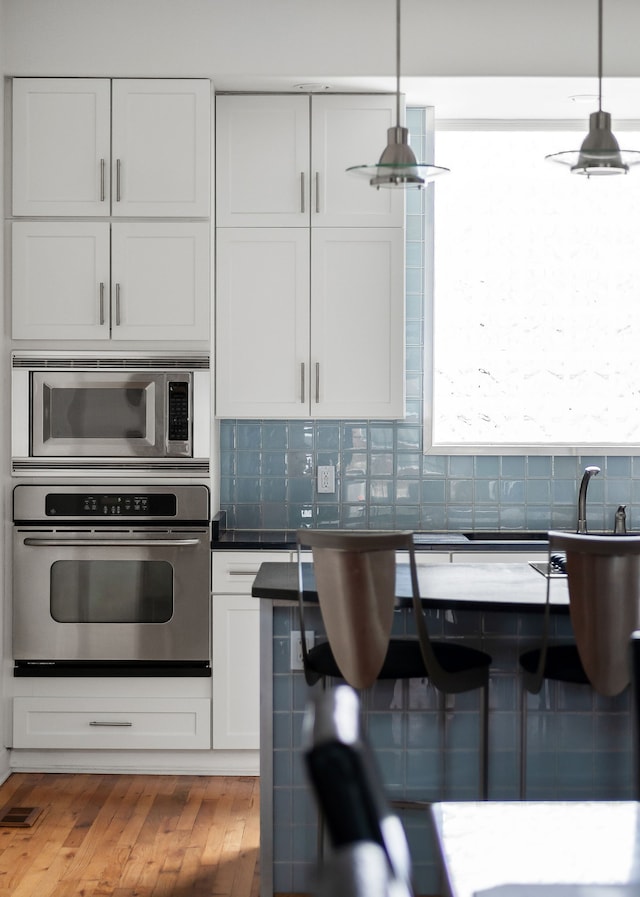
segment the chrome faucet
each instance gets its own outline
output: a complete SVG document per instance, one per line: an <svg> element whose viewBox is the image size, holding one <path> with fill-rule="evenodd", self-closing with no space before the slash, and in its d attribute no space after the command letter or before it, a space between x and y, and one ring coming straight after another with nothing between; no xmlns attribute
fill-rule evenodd
<svg viewBox="0 0 640 897"><path fill-rule="evenodd" d="M578 510L577 533L587 533L586 506L586 502L588 483L592 476L596 476L600 472L600 468L596 466L586 466L580 485L578 499Z"/></svg>
<svg viewBox="0 0 640 897"><path fill-rule="evenodd" d="M615 513L614 524L614 534L626 534L627 531L626 526L626 505L620 505Z"/></svg>

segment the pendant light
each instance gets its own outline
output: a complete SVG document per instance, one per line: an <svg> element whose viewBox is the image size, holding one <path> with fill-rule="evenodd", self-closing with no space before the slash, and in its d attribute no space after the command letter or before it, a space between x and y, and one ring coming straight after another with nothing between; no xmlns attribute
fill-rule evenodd
<svg viewBox="0 0 640 897"><path fill-rule="evenodd" d="M443 173L447 173L449 169L431 164L417 162L408 140L408 129L400 124L401 97L400 90L400 39L401 31L400 0L396 0L396 125L387 130L387 144L377 164L351 166L346 171L370 177L370 185L379 188L413 187L421 189L427 181Z"/></svg>
<svg viewBox="0 0 640 897"><path fill-rule="evenodd" d="M589 125L589 132L578 151L566 151L548 155L544 158L568 166L572 173L588 177L621 174L626 174L631 166L640 163L640 151L620 150L618 142L611 130L611 114L602 110L602 50L603 0L598 0L598 110L590 114Z"/></svg>

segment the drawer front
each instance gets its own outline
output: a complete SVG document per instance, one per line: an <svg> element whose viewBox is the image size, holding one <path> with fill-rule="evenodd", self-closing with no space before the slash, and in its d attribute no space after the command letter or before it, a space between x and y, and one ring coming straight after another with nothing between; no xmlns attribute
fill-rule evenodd
<svg viewBox="0 0 640 897"><path fill-rule="evenodd" d="M19 697L13 700L13 748L87 749L209 749L211 745L211 708L208 699L86 698Z"/></svg>
<svg viewBox="0 0 640 897"><path fill-rule="evenodd" d="M212 552L213 577L213 593L224 594L237 593L250 595L252 586L261 564L265 562L281 562L286 563L291 560L291 552L286 550L280 551L256 551L248 552L238 551L228 552L216 551Z"/></svg>

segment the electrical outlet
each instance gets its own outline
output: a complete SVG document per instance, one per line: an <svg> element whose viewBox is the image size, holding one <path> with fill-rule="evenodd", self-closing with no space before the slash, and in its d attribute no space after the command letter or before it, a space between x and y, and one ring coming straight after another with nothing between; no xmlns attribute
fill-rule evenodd
<svg viewBox="0 0 640 897"><path fill-rule="evenodd" d="M319 465L317 469L317 483L318 493L335 493L335 466L331 465Z"/></svg>
<svg viewBox="0 0 640 897"><path fill-rule="evenodd" d="M292 630L290 644L290 670L303 670L302 646L301 631ZM315 646L315 635L314 631L306 630L306 640L307 650Z"/></svg>

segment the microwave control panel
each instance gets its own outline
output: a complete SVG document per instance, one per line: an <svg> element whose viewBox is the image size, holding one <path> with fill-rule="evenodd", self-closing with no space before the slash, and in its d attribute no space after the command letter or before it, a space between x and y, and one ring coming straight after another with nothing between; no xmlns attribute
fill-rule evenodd
<svg viewBox="0 0 640 897"><path fill-rule="evenodd" d="M189 383L184 381L170 381L168 391L168 442L189 442Z"/></svg>
<svg viewBox="0 0 640 897"><path fill-rule="evenodd" d="M170 518L176 516L176 495L169 493L159 494L131 493L93 493L73 493L47 494L45 501L45 513L47 517L72 517L76 518L89 517L111 518L116 517L146 517Z"/></svg>

